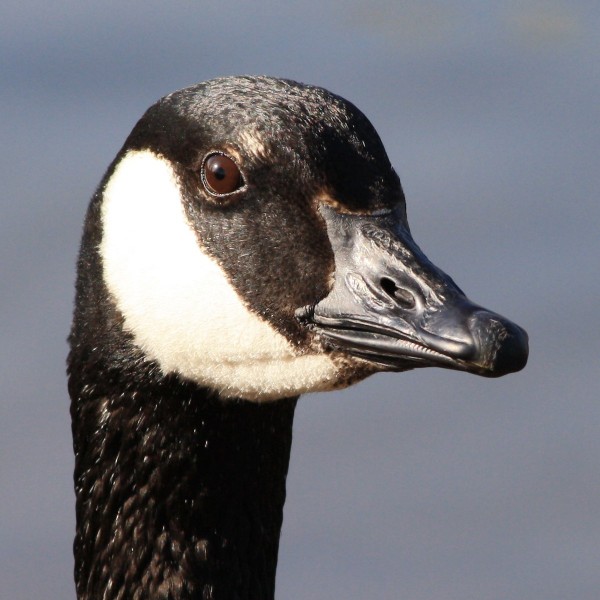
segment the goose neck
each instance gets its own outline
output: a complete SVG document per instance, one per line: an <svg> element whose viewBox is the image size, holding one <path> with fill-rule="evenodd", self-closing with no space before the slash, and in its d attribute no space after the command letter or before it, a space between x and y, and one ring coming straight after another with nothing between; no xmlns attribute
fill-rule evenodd
<svg viewBox="0 0 600 600"><path fill-rule="evenodd" d="M138 390L111 395L85 393L99 389L90 386L74 396L72 411L76 463L77 529L75 543L77 593L80 600L130 598L193 599L266 599L274 597L274 584L296 398L262 404L214 399L204 390L181 385L167 395L164 389Z"/></svg>

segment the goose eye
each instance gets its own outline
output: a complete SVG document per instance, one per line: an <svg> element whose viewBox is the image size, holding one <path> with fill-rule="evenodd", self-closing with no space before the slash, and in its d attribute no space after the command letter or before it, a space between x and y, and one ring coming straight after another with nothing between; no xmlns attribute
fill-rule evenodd
<svg viewBox="0 0 600 600"><path fill-rule="evenodd" d="M233 192L243 186L244 182L240 171L234 160L223 154L215 153L206 157L203 163L202 170L202 179L207 191L213 195L225 195Z"/></svg>

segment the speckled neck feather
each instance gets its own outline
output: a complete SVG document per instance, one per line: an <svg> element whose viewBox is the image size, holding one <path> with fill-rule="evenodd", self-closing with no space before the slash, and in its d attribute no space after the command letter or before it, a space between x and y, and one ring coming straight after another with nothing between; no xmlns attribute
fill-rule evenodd
<svg viewBox="0 0 600 600"><path fill-rule="evenodd" d="M143 388L125 384L123 393L108 395L104 392L122 387L118 373L104 372L99 386L80 385L79 377L71 377L73 430L76 461L77 529L75 543L77 593L80 600L145 599L259 600L273 598L278 548L296 398L261 404L239 401L223 401L211 398L205 390L168 378Z"/></svg>

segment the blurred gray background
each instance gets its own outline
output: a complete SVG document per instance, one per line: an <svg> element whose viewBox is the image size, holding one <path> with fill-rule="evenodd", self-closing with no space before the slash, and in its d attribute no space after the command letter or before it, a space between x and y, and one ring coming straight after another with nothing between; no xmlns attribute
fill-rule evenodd
<svg viewBox="0 0 600 600"><path fill-rule="evenodd" d="M142 112L162 94L222 74L269 74L321 85L355 102L376 125L404 184L413 234L426 253L476 301L511 318L529 330L531 361L524 372L494 381L437 369L377 376L347 391L303 397L297 412L278 574L278 599L535 600L597 600L600 596L600 427L599 368L600 10L595 0L521 0L498 3L377 0L302 0L295 2L101 2L4 0L0 9L0 254L1 258L0 421L0 598L15 600L74 600L71 545L74 528L73 464L64 365L73 294L74 266L86 204L103 172Z"/></svg>

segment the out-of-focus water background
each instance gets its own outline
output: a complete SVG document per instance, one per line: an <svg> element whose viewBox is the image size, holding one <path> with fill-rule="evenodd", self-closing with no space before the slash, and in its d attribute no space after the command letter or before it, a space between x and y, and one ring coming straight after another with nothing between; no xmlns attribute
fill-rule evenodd
<svg viewBox="0 0 600 600"><path fill-rule="evenodd" d="M600 595L600 396L599 392L600 226L600 9L595 1L523 0L498 3L374 0L271 2L54 2L5 0L0 10L0 255L1 259L0 376L0 597L13 600L74 600L71 545L74 528L73 463L64 364L72 303L75 261L86 204L104 170L143 111L162 95L198 81L225 74L273 74L323 86L358 104L378 129L405 188L412 234L431 259L450 274L472 299L522 324L531 336L530 362L524 372L494 381L437 369L378 376L344 392L305 396L298 405L278 572L277 595L279 599L534 600L596 600Z"/></svg>

